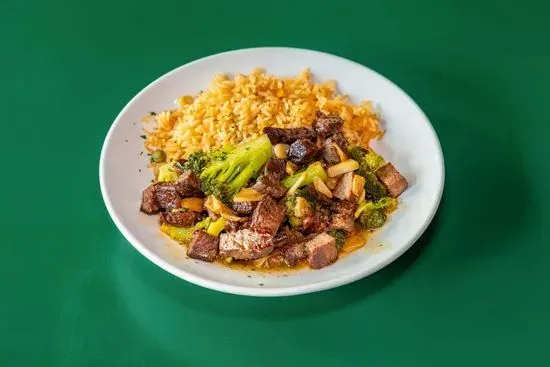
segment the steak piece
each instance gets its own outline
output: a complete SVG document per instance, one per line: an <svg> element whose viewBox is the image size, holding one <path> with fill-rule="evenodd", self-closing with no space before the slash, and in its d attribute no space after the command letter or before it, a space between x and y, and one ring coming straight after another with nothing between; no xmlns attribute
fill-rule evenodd
<svg viewBox="0 0 550 367"><path fill-rule="evenodd" d="M250 224L250 221L243 222L233 221L228 220L225 225L224 229L228 232L233 232L246 228L248 228Z"/></svg>
<svg viewBox="0 0 550 367"><path fill-rule="evenodd" d="M235 202L232 204L232 208L237 214L242 215L248 215L252 214L257 205L257 202Z"/></svg>
<svg viewBox="0 0 550 367"><path fill-rule="evenodd" d="M397 197L408 187L408 183L405 177L402 176L395 167L391 163L387 163L387 164L381 167L376 171L376 175L382 182L387 187L388 191L392 197Z"/></svg>
<svg viewBox="0 0 550 367"><path fill-rule="evenodd" d="M233 232L224 232L220 234L220 241L219 246L220 256L225 258L229 257L237 259L247 260L256 259L266 256L272 252L274 248L272 237L269 233L262 233L247 229L243 229Z"/></svg>
<svg viewBox="0 0 550 367"><path fill-rule="evenodd" d="M177 192L173 184L166 182L155 183L155 199L159 208L169 211L180 206L181 198Z"/></svg>
<svg viewBox="0 0 550 367"><path fill-rule="evenodd" d="M285 246L294 244L303 240L304 236L299 232L289 228L288 226L284 226L273 236L273 241L275 248L279 248Z"/></svg>
<svg viewBox="0 0 550 367"><path fill-rule="evenodd" d="M191 211L175 211L171 212L162 212L160 216L161 223L165 223L173 226L180 227L189 227L195 224L197 220L197 214Z"/></svg>
<svg viewBox="0 0 550 367"><path fill-rule="evenodd" d="M333 196L339 199L344 200L350 200L354 197L352 190L353 176L354 172L348 172L342 175L341 175L335 188L333 191Z"/></svg>
<svg viewBox="0 0 550 367"><path fill-rule="evenodd" d="M285 218L285 209L277 204L270 196L265 196L258 204L252 215L250 228L255 231L266 233L273 235L277 232L279 227Z"/></svg>
<svg viewBox="0 0 550 367"><path fill-rule="evenodd" d="M301 260L305 259L308 255L306 244L308 242L301 242L296 244L283 247L280 251L283 256L285 263L290 267L295 267Z"/></svg>
<svg viewBox="0 0 550 367"><path fill-rule="evenodd" d="M335 243L335 239L331 236L326 233L321 233L314 238L306 242L305 246L307 250L308 254L308 260L309 266L313 269L319 269L329 265L336 261L338 256L338 252Z"/></svg>
<svg viewBox="0 0 550 367"><path fill-rule="evenodd" d="M313 127L316 132L321 136L326 137L336 133L341 132L343 125L343 119L336 115L327 115L319 111L316 113L316 117L313 123Z"/></svg>
<svg viewBox="0 0 550 367"><path fill-rule="evenodd" d="M354 220L355 222L355 212L358 206L356 202L352 201L344 200L333 202L331 209L331 221L330 230L336 230L340 229L349 232L353 231L355 227Z"/></svg>
<svg viewBox="0 0 550 367"><path fill-rule="evenodd" d="M264 175L271 175L277 179L278 180L279 180L283 179L286 174L286 165L285 161L286 160L273 158L268 160L264 167Z"/></svg>
<svg viewBox="0 0 550 367"><path fill-rule="evenodd" d="M298 139L308 139L315 140L316 136L316 133L313 128L309 127L301 128L286 128L264 127L263 132L267 134L269 139L272 144L284 143L285 144L291 144Z"/></svg>
<svg viewBox="0 0 550 367"><path fill-rule="evenodd" d="M340 163L341 160L334 142L332 138L328 138L325 142L323 146L321 154L323 159L330 165L334 165L335 164Z"/></svg>
<svg viewBox="0 0 550 367"><path fill-rule="evenodd" d="M202 230L197 230L194 234L188 248L187 254L189 257L205 261L210 262L214 261L218 253L219 243L219 238L211 235Z"/></svg>
<svg viewBox="0 0 550 367"><path fill-rule="evenodd" d="M318 146L312 141L308 139L299 139L290 145L288 152L288 159L294 163L300 165L311 163L317 156L320 150Z"/></svg>
<svg viewBox="0 0 550 367"><path fill-rule="evenodd" d="M332 200L328 197L316 190L314 186L315 185L311 184L303 188L303 192L307 195L308 195L315 199L319 204L324 205L330 206L332 204Z"/></svg>
<svg viewBox="0 0 550 367"><path fill-rule="evenodd" d="M264 173L252 187L255 190L259 192L270 196L276 199L280 199L286 195L287 189L278 178L271 174L266 176Z"/></svg>
<svg viewBox="0 0 550 367"><path fill-rule="evenodd" d="M185 170L181 175L174 184L174 186L179 195L183 197L196 196L202 196L202 192L200 190L200 182L194 172L190 170Z"/></svg>
<svg viewBox="0 0 550 367"><path fill-rule="evenodd" d="M321 207L317 207L311 214L303 219L302 224L302 231L308 234L315 233L319 233L325 231L329 228L330 224L330 220L329 213L328 209Z"/></svg>
<svg viewBox="0 0 550 367"><path fill-rule="evenodd" d="M161 210L157 203L155 197L155 184L151 184L143 191L142 196L142 201L140 209L143 212L150 215L158 213Z"/></svg>
<svg viewBox="0 0 550 367"><path fill-rule="evenodd" d="M341 132L339 132L334 134L330 137L330 138L332 142L336 143L344 152L348 152L347 151L349 144L347 140Z"/></svg>

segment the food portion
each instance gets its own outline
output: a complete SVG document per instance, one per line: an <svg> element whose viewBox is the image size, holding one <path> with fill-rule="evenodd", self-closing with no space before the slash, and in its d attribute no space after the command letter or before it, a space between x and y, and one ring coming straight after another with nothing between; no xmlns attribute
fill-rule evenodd
<svg viewBox="0 0 550 367"><path fill-rule="evenodd" d="M367 105L353 106L326 85L313 84L305 74L288 82L256 72L249 76L238 76L233 80L216 78L214 86L197 97L183 100L190 106L167 112L171 116L180 115L184 120L174 120L167 134L164 113L157 120L157 128L147 134L146 147L154 150L150 155L155 179L142 193L141 212L151 215L159 215L160 230L186 247L188 256L202 261L249 265L257 269L281 269L302 266L319 269L334 263L341 254L357 249L366 235L384 225L392 211L398 207L397 197L407 188L407 181L394 166L368 147L368 140L381 135L376 116L364 111ZM178 128L190 122L190 115L204 127L206 117L216 112L223 114L210 121L215 124L225 124L224 109L231 104L236 114L231 115L234 135L227 139L223 138L228 131L202 132L211 142L197 147L190 136L188 140L178 140ZM206 95L213 99L204 114L198 113ZM293 110L289 103L307 97L300 110ZM243 113L256 123L252 128L242 120ZM264 123L265 111L276 112ZM252 105L243 107L247 100L264 112L257 112ZM274 103L279 105L276 111L268 109ZM237 135L242 142L231 139ZM363 126L364 131L352 129Z"/></svg>

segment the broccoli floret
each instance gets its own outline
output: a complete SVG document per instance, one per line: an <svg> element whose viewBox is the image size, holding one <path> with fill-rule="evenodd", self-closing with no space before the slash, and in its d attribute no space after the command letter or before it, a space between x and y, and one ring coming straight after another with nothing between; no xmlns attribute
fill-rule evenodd
<svg viewBox="0 0 550 367"><path fill-rule="evenodd" d="M189 170L193 171L196 175L200 175L206 165L210 160L207 153L199 150L192 153L188 156L187 161L183 165L184 170Z"/></svg>
<svg viewBox="0 0 550 367"><path fill-rule="evenodd" d="M397 200L389 197L385 197L375 202L365 201L360 204L355 214L358 226L365 230L372 230L380 227L387 221L387 215L386 213L394 209L397 205Z"/></svg>
<svg viewBox="0 0 550 367"><path fill-rule="evenodd" d="M207 163L199 176L201 183L201 189L207 195L213 195L225 203L229 203L234 195L256 174L272 155L272 147L267 135L263 135L257 138L239 146L231 151L222 151L222 153L217 153Z"/></svg>
<svg viewBox="0 0 550 367"><path fill-rule="evenodd" d="M305 172L306 176L300 185L300 187L306 186L312 183L315 177L319 177L325 182L328 176L326 172L322 166L320 162L314 162L308 166L305 170L301 170L293 175L286 178L282 181L283 184L287 189L292 187L294 184Z"/></svg>
<svg viewBox="0 0 550 367"><path fill-rule="evenodd" d="M364 176L368 172L375 172L379 168L386 164L384 158L377 154L374 150L370 149L365 149L358 146L350 146L348 149L348 153L351 159L353 159L358 162L360 166L356 173Z"/></svg>
<svg viewBox="0 0 550 367"><path fill-rule="evenodd" d="M365 178L365 185L364 185L366 197L371 200L376 201L386 196L387 196L387 188L381 183L377 177L373 172L368 171L360 174Z"/></svg>
<svg viewBox="0 0 550 367"><path fill-rule="evenodd" d="M357 223L359 227L365 230L371 230L379 228L384 225L387 219L387 215L383 209L375 209L373 210L367 210L362 212L359 217Z"/></svg>
<svg viewBox="0 0 550 367"><path fill-rule="evenodd" d="M285 210L285 214L288 220L288 221L292 228L298 228L302 226L303 218L296 217L295 213L296 201L297 197L301 197L305 199L308 203L311 208L315 207L316 201L314 197L304 190L297 190L294 194L289 196L285 197L284 202Z"/></svg>
<svg viewBox="0 0 550 367"><path fill-rule="evenodd" d="M342 230L332 230L334 231L329 231L328 234L333 237L334 237L335 241L335 244L338 250L341 250L345 241L346 237L346 232Z"/></svg>
<svg viewBox="0 0 550 367"><path fill-rule="evenodd" d="M193 235L196 230L205 229L210 225L211 219L208 217L203 220L197 223L191 227L177 227L163 223L160 228L162 232L163 232L173 239L183 244L190 242Z"/></svg>

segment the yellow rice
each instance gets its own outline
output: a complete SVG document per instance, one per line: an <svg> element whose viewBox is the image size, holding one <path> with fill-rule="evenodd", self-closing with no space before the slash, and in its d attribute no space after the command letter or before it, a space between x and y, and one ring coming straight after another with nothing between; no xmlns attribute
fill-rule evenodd
<svg viewBox="0 0 550 367"><path fill-rule="evenodd" d="M208 90L202 91L196 96L185 96L178 98L178 108L161 112L156 115L154 128L146 133L145 147L151 152L157 149L164 150L169 160L184 158L197 149L207 150L239 143L261 135L264 127L300 127L312 125L316 110L337 114L344 119L344 134L351 144L367 146L370 140L382 136L378 116L373 110L370 102L364 101L357 105L349 104L347 96L337 94L336 83L332 81L316 84L312 82L310 72L307 68L294 78L279 78L265 73L263 69L258 68L251 71L250 75L237 74L233 79L221 73L214 77Z"/></svg>

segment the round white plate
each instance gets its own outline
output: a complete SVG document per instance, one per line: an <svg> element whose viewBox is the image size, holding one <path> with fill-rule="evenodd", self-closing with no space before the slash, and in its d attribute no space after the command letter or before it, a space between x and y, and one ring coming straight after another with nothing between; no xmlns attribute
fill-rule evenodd
<svg viewBox="0 0 550 367"><path fill-rule="evenodd" d="M143 255L163 269L183 279L201 286L229 293L256 296L279 296L301 294L323 290L349 283L373 273L393 261L413 245L430 223L439 205L444 183L444 164L440 144L432 126L425 115L410 97L388 79L357 63L329 54L308 50L285 48L256 48L227 52L207 57L182 66L164 75L146 87L128 103L116 118L107 135L101 152L99 172L102 195L108 210L117 227L131 244ZM410 186L400 197L400 206L383 228L375 233L365 247L345 256L332 265L320 270L304 270L270 274L235 270L219 265L186 258L184 249L160 233L157 216L147 216L139 211L142 190L150 184L151 174L147 168L148 156L142 153L141 120L148 112L174 108L173 101L179 96L196 93L208 87L214 73L247 73L255 67L264 67L268 73L280 76L295 76L304 68L309 67L315 80L337 80L339 92L349 95L353 103L367 99L373 101L380 110L386 131L382 140L372 145L410 181ZM372 251L379 244L383 245L379 251Z"/></svg>

